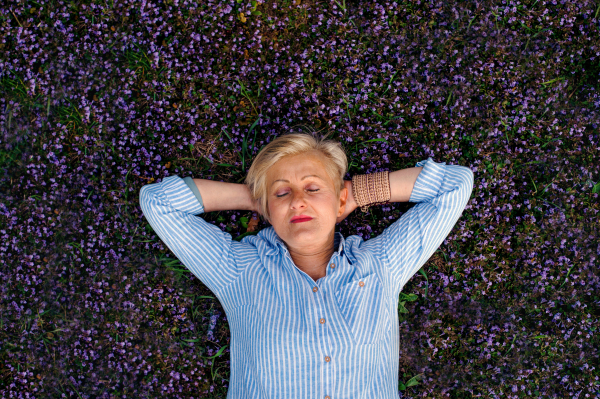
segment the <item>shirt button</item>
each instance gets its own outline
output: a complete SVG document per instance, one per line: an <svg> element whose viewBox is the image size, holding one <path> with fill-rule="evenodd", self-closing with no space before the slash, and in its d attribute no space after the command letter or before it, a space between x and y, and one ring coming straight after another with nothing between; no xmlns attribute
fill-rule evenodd
<svg viewBox="0 0 600 399"><path fill-rule="evenodd" d="M325 362L330 362L330 357L328 356L325 357Z"/></svg>
<svg viewBox="0 0 600 399"><path fill-rule="evenodd" d="M331 399L330 396L325 396L325 398L323 399Z"/></svg>
<svg viewBox="0 0 600 399"><path fill-rule="evenodd" d="M322 324L324 324L325 323L325 319L323 318L322 318L318 321Z"/></svg>
<svg viewBox="0 0 600 399"><path fill-rule="evenodd" d="M315 286L315 288L314 286L312 290L314 291L312 292L317 292L318 290L319 289Z"/></svg>
<svg viewBox="0 0 600 399"><path fill-rule="evenodd" d="M360 281L359 284L360 287L362 287L366 284L362 281Z"/></svg>
<svg viewBox="0 0 600 399"><path fill-rule="evenodd" d="M335 264L333 262L330 266L331 268L335 268Z"/></svg>

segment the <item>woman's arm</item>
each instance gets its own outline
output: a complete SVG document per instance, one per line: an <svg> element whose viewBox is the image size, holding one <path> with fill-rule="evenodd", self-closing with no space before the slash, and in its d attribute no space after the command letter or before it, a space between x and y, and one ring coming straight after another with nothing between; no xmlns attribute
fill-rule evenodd
<svg viewBox="0 0 600 399"><path fill-rule="evenodd" d="M391 197L389 202L407 202L410 198L415 182L423 167L412 167L390 172L389 176ZM337 218L336 223L340 223L342 221L357 208L357 205L353 195L352 182L351 180L344 180L345 187L348 191L348 194L345 211L341 216Z"/></svg>
<svg viewBox="0 0 600 399"><path fill-rule="evenodd" d="M227 209L217 205L211 192L211 186L215 186L228 194L220 194L223 204L234 206L228 209L239 209L234 197L229 193L236 187L227 187L227 183L208 182L208 186L201 182L201 188L208 201L198 197L193 188L183 179L176 175L171 175L158 182L143 186L140 190L139 200L142 211L154 231L158 236L182 263L212 291L216 294L237 279L245 265L238 265L236 252L242 249L246 244L234 241L229 233L223 231L217 226L207 222L202 218L196 216L205 212L204 201L213 208L208 210Z"/></svg>
<svg viewBox="0 0 600 399"><path fill-rule="evenodd" d="M249 188L246 184L227 183L204 179L193 179L201 195L204 207L204 212L236 210L246 210L257 211L257 204L252 199Z"/></svg>
<svg viewBox="0 0 600 399"><path fill-rule="evenodd" d="M389 173L391 197L390 202L408 202L410 198L416 181L423 168L424 167L413 167L399 170Z"/></svg>
<svg viewBox="0 0 600 399"><path fill-rule="evenodd" d="M398 293L406 283L422 266L444 241L459 219L471 196L475 176L469 167L457 165L447 165L443 162L436 162L430 157L417 163L417 167L404 169L390 174L390 180L393 202L400 200L417 203L397 220L385 229L382 234L370 239L364 243L365 248L385 260L390 271ZM413 180L414 173L418 177Z"/></svg>

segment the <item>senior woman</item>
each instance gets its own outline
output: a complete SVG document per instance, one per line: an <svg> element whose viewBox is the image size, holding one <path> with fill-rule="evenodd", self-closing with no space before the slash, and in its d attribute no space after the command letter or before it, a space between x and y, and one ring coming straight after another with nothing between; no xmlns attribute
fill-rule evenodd
<svg viewBox="0 0 600 399"><path fill-rule="evenodd" d="M262 149L251 166L244 185L172 175L140 189L140 203L144 214L155 231L182 263L216 295L226 312L231 334L231 371L227 398L322 398L326 399L361 398L393 399L398 397L399 337L397 305L400 291L445 239L465 208L472 191L473 173L468 167L434 162L431 158L418 162L414 168L354 176L351 181L344 181L347 165L346 155L338 142L309 134L293 133L276 138ZM336 225L359 206L364 210L374 204L408 201L418 203L377 236L365 241L357 235L346 237L336 230ZM204 211L249 210L258 212L272 225L237 242L228 233L196 216Z"/></svg>

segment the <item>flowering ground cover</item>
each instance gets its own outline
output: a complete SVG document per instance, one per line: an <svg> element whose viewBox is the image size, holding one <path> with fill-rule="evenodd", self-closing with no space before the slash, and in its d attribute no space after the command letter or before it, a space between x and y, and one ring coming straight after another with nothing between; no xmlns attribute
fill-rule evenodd
<svg viewBox="0 0 600 399"><path fill-rule="evenodd" d="M9 1L0 4L0 396L4 398L225 398L229 375L229 334L226 315L210 291L187 271L155 235L138 207L139 188L173 174L241 183L257 151L272 139L300 123L327 132L344 144L350 160L348 175L409 167L430 156L436 161L469 166L476 176L471 200L449 237L405 288L399 303L401 343L399 396L407 398L590 398L600 396L599 328L600 304L599 241L600 147L600 5L590 0L398 1L175 1ZM351 214L339 227L344 235L358 234L366 239L378 234L414 205L402 202ZM249 231L250 212L220 212L201 215L238 239Z"/></svg>

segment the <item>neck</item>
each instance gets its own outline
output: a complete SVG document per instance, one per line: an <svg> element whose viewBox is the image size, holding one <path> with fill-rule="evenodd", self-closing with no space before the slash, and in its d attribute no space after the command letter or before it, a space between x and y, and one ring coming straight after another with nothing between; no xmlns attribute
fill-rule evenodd
<svg viewBox="0 0 600 399"><path fill-rule="evenodd" d="M318 248L308 249L310 248L292 248L288 246L289 253L293 261L298 268L308 274L315 281L326 275L326 271L327 265L332 256L335 251L334 244L335 231L334 230L326 242L326 243Z"/></svg>

